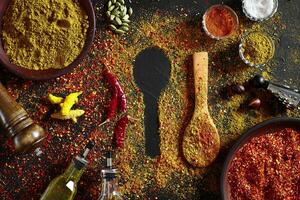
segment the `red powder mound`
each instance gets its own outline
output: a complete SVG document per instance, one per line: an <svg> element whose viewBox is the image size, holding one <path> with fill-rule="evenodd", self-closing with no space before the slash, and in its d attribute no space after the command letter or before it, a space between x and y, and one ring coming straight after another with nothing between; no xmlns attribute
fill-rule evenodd
<svg viewBox="0 0 300 200"><path fill-rule="evenodd" d="M300 194L300 132L289 128L252 138L249 142L244 145L237 153L230 166L228 176L228 180L231 192L231 199L246 200L299 200Z"/></svg>
<svg viewBox="0 0 300 200"><path fill-rule="evenodd" d="M206 15L205 20L207 30L213 35L218 37L222 37L230 35L236 28L237 24L237 22L232 11L225 7L214 7L210 9Z"/></svg>

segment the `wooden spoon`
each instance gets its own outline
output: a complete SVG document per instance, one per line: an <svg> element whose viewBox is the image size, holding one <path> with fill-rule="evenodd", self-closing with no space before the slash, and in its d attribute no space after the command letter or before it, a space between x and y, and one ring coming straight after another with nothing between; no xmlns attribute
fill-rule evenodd
<svg viewBox="0 0 300 200"><path fill-rule="evenodd" d="M193 60L195 92L195 106L194 113L192 119L186 129L184 134L183 141L183 152L184 156L188 162L192 165L196 167L205 167L212 163L217 156L220 148L220 140L218 132L214 123L209 113L207 102L208 90L208 52L198 52L193 55Z"/></svg>

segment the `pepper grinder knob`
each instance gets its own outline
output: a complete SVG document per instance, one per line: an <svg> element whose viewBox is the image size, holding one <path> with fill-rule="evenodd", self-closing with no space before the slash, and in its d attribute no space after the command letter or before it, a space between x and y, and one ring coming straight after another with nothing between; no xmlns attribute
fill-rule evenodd
<svg viewBox="0 0 300 200"><path fill-rule="evenodd" d="M2 84L0 82L0 124L6 132L6 136L13 139L13 141L16 151L21 153L30 151L38 147L46 136L46 134L42 127L34 123L32 119L28 115L26 111L15 101L12 98Z"/></svg>

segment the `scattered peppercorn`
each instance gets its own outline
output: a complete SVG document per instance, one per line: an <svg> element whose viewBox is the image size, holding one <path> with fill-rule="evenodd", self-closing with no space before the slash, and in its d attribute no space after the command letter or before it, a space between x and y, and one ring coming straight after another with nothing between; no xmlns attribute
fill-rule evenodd
<svg viewBox="0 0 300 200"><path fill-rule="evenodd" d="M241 94L245 92L245 87L242 85L233 85L232 88L233 92L235 92L237 94Z"/></svg>
<svg viewBox="0 0 300 200"><path fill-rule="evenodd" d="M258 98L254 98L256 99L252 99L249 103L249 105L248 103L249 107L251 107L253 109L259 109L261 105L261 100Z"/></svg>

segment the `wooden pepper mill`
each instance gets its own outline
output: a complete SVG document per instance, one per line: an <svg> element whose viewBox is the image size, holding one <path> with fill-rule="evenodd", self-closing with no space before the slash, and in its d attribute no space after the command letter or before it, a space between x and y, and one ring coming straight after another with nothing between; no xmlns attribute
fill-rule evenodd
<svg viewBox="0 0 300 200"><path fill-rule="evenodd" d="M21 153L30 151L38 147L41 142L46 136L46 135L42 127L34 123L32 119L28 115L26 111L15 101L12 98L8 93L4 86L0 82L0 126L2 126L6 132L6 136L13 139L13 141L16 151Z"/></svg>

